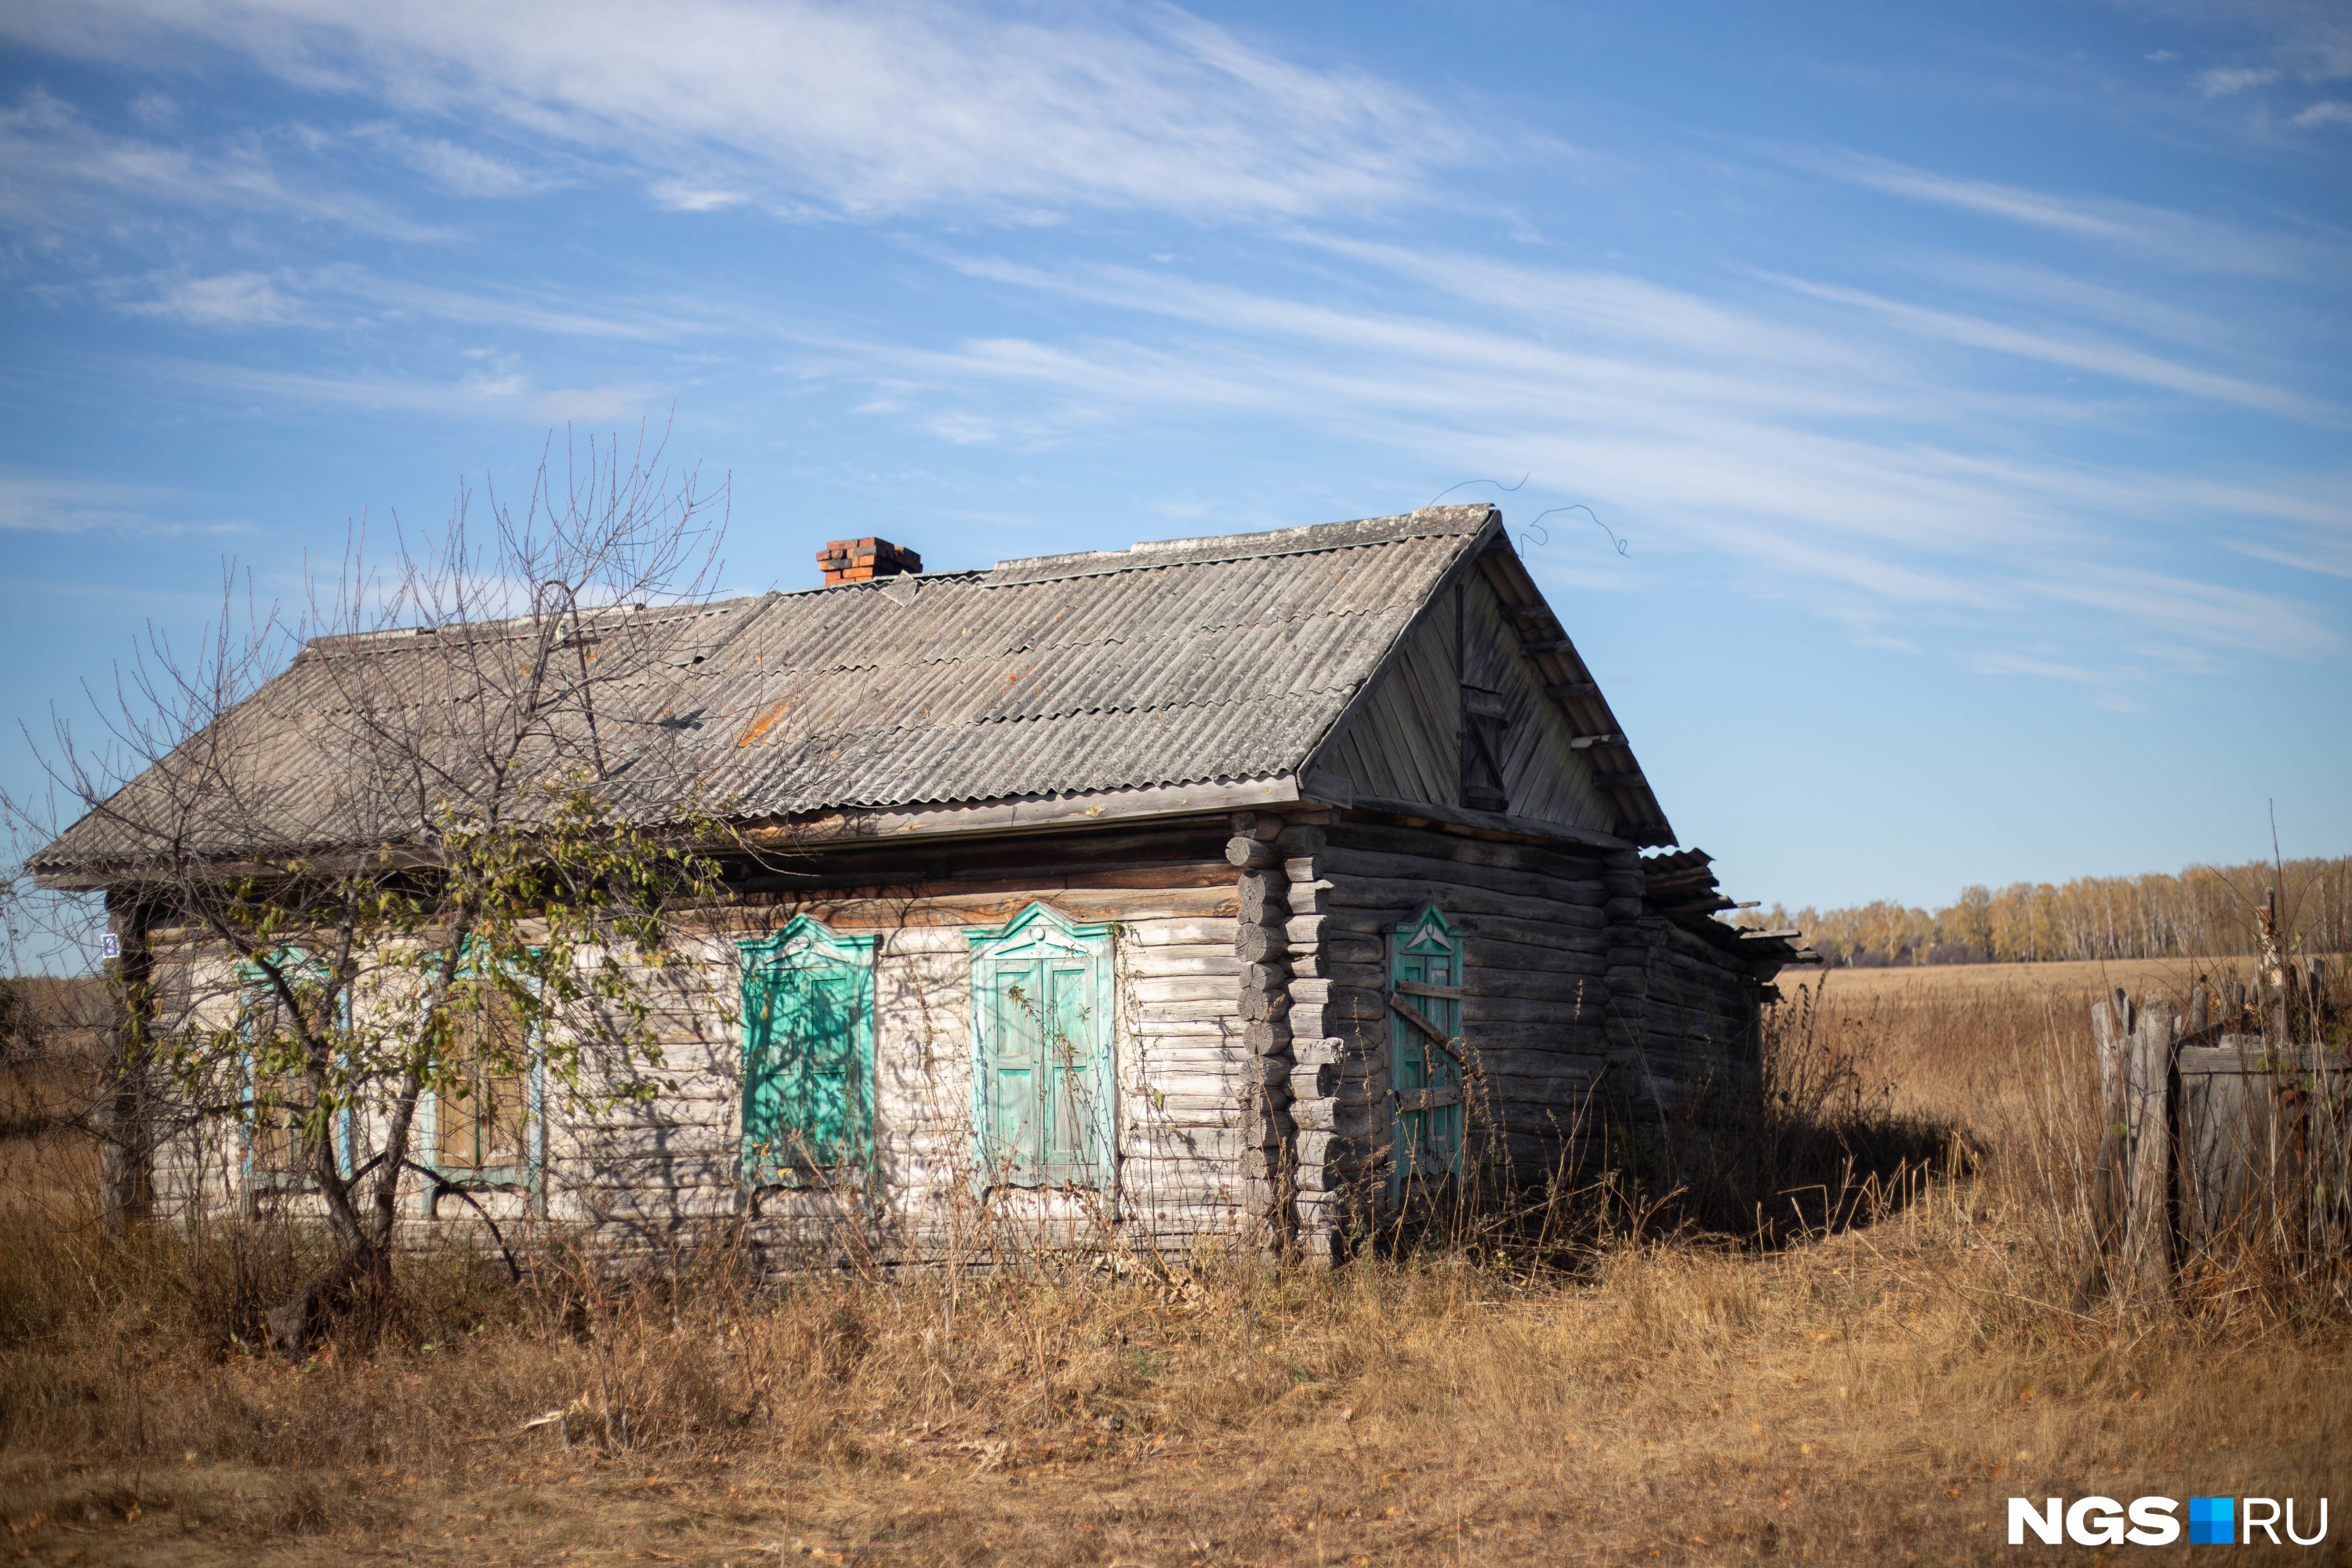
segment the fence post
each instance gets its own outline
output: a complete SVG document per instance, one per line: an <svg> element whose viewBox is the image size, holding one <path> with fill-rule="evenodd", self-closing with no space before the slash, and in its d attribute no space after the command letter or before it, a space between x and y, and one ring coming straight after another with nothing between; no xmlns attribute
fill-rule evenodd
<svg viewBox="0 0 2352 1568"><path fill-rule="evenodd" d="M2126 1115L2123 1104L2123 1018L2128 1018L2127 1003L2119 1016L2105 999L2094 1004L2091 1012L2096 1051L2100 1127L2094 1164L2089 1173L2088 1216L2091 1230L2089 1252L2075 1287L2076 1307L2086 1306L2095 1295L2114 1283L2109 1266L2120 1231L2119 1212L2124 1196L2119 1170L2124 1145L2119 1128Z"/></svg>
<svg viewBox="0 0 2352 1568"><path fill-rule="evenodd" d="M2123 1075L2129 1130L2124 1265L2120 1275L2142 1300L2160 1301L2169 1300L2173 1253L2169 1197L2171 1184L2171 1108L2170 1098L2172 1025L2158 996L2144 998L2130 1040Z"/></svg>

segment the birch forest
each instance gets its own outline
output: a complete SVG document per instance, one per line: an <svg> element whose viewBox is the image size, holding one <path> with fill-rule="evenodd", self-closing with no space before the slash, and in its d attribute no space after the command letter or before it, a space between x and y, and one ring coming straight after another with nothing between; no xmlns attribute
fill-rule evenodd
<svg viewBox="0 0 2352 1568"><path fill-rule="evenodd" d="M1737 922L1747 929L1800 929L1808 942L1832 963L1864 967L1892 964L2131 959L2242 955L2257 952L2261 916L2274 894L2282 944L2289 953L2337 954L2352 952L2352 857L2189 867L2179 873L1963 888L1952 904L1934 911L1885 900L1832 910L1771 908L1743 912Z"/></svg>

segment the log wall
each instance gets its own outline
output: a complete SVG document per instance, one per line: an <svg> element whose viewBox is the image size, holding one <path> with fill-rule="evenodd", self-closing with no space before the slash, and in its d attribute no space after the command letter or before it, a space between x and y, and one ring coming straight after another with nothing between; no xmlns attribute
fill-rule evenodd
<svg viewBox="0 0 2352 1568"><path fill-rule="evenodd" d="M1456 832L1386 815L1350 813L1286 834L1288 1095L1281 1109L1290 1127L1294 1237L1310 1256L1339 1253L1377 1201L1395 1114L1388 1089L1387 933L1434 902L1463 940L1463 1037L1479 1074L1472 1091L1472 1141L1517 1181L1537 1181L1592 1150L1603 1120L1625 1126L1660 1167L1706 1155L1723 1128L1752 1109L1762 985L1748 965L1647 909L1638 854Z"/></svg>
<svg viewBox="0 0 2352 1568"><path fill-rule="evenodd" d="M772 1265L978 1261L1043 1244L1181 1248L1207 1237L1289 1247L1328 1259L1379 1197L1393 1117L1388 1078L1387 932L1434 901L1464 941L1463 1035L1481 1070L1473 1091L1473 1141L1523 1179L1540 1178L1610 1119L1657 1151L1661 1165L1698 1156L1752 1099L1759 983L1737 960L1647 909L1638 855L1363 812L1287 807L1139 829L814 852L746 873L700 935L638 975L662 1049L662 1092L644 1102L611 1102L621 1063L583 1060L576 1093L544 1086L541 1190L477 1194L495 1218L576 1227L617 1254L655 1258L716 1219L740 1216ZM1103 1194L982 1194L973 1177L970 928L1001 925L1035 901L1076 922L1113 924L1118 1190ZM875 1154L870 1184L851 1192L746 1191L739 1178L741 1130L739 939L771 933L798 914L876 941ZM187 1211L247 1205L234 1124L216 1120L173 1141L160 1163L161 1195ZM158 932L157 963L219 1023L236 1016L234 969L223 956ZM413 1234L479 1224L474 1205L411 1187L403 1209ZM257 1200L286 1212L315 1211L316 1197L294 1192Z"/></svg>
<svg viewBox="0 0 2352 1568"><path fill-rule="evenodd" d="M1252 967L1235 950L1238 870L1226 859L1227 818L1149 828L784 856L739 879L736 897L708 913L709 933L679 943L666 964L636 970L663 1058L650 1074L667 1085L648 1101L611 1102L627 1064L585 1056L574 1091L545 1084L541 1191L476 1194L496 1219L563 1225L617 1255L656 1258L719 1217L748 1216L752 1242L779 1268L842 1261L975 1261L1042 1244L1100 1245L1114 1227L1125 1245L1174 1248L1263 1228L1265 1160L1244 1161L1254 1131L1249 1048L1235 982ZM1112 924L1118 1188L1101 1196L982 1192L975 1182L969 928L999 925L1040 901L1074 922ZM739 1179L741 1123L740 972L733 942L778 930L801 914L846 935L877 937L874 1161L871 1187L855 1192L746 1191ZM315 1194L247 1190L236 1122L219 1118L183 1131L160 1158L164 1186L183 1213L252 1207L316 1216ZM187 942L161 951L196 1013L217 1028L236 1017L238 991L226 956ZM402 1202L409 1237L479 1222L473 1205L448 1196L436 1203L412 1179ZM363 1117L360 1143L383 1123Z"/></svg>

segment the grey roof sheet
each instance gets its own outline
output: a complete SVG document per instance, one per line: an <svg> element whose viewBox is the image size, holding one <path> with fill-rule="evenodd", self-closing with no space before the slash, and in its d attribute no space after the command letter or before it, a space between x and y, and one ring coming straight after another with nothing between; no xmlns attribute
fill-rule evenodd
<svg viewBox="0 0 2352 1568"><path fill-rule="evenodd" d="M1485 504L1426 509L1404 516L1005 562L988 571L890 579L727 601L679 611L591 616L598 657L633 672L595 690L595 733L575 723L528 760L541 773L597 759L615 803L640 818L663 816L690 780L749 817L1282 775L1299 769L1439 583L1495 516ZM514 690L537 645L530 624L504 623L450 633L320 639L203 740L140 780L36 858L37 868L112 859L135 851L120 830L140 801L215 793L224 803L181 840L231 854L247 847L259 822L277 844L397 843L436 792L463 794L498 749L494 692ZM353 735L381 736L388 714L413 743L387 747Z"/></svg>

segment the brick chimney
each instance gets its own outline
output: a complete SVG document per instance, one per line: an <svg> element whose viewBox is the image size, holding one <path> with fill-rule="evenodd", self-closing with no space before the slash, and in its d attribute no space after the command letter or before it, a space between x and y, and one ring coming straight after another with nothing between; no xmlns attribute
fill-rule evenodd
<svg viewBox="0 0 2352 1568"><path fill-rule="evenodd" d="M830 542L816 556L827 585L905 574L919 574L923 569L919 553L877 538Z"/></svg>

